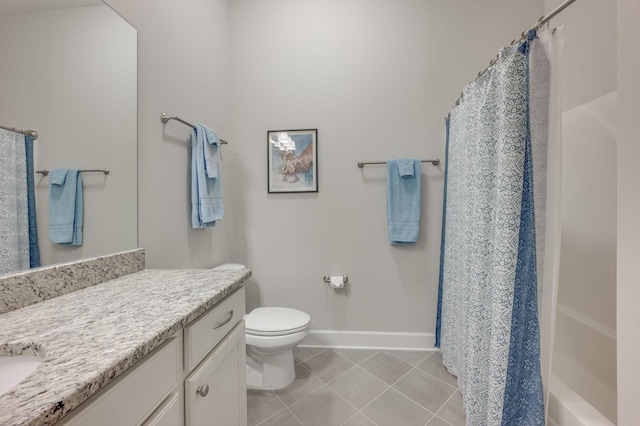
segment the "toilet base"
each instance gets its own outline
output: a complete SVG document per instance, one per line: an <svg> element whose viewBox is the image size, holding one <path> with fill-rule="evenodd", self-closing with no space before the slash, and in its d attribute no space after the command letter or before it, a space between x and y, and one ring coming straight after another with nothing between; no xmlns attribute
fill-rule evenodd
<svg viewBox="0 0 640 426"><path fill-rule="evenodd" d="M292 348L283 353L272 355L264 355L256 352L255 348L247 344L247 389L260 390L277 390L282 389L290 385L295 378L295 372L293 354Z"/></svg>

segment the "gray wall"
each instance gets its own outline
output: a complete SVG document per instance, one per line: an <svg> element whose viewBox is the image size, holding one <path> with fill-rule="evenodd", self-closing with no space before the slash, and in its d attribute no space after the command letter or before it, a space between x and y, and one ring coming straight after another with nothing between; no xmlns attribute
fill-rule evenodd
<svg viewBox="0 0 640 426"><path fill-rule="evenodd" d="M335 332L331 341L346 344L384 343L406 345L414 341L401 333L420 333L419 344L430 347L435 324L444 166L423 165L422 211L420 240L415 246L395 247L388 244L386 224L386 170L384 166L355 167L358 161L379 161L397 157L444 158L444 117L462 90L503 46L542 16L542 2L401 0L309 1L280 0L264 1L238 0L230 2L232 74L231 125L239 159L234 177L233 258L250 266L255 274L248 287L248 306L281 305L302 309L311 315L313 330L364 331L374 334L344 337ZM319 128L319 194L266 194L266 130L306 128ZM321 282L324 274L349 275L350 282L345 292L336 292Z"/></svg>
<svg viewBox="0 0 640 426"><path fill-rule="evenodd" d="M138 74L139 114L138 170L139 188L139 245L146 250L146 266L152 268L205 268L229 260L230 247L229 224L233 210L227 201L227 217L213 229L197 230L191 229L189 167L190 161L189 128L175 121L163 126L159 118L162 112L180 116L191 123L202 123L216 130L223 139L229 139L228 113L229 103L229 57L227 0L153 1L108 0L109 4L138 29ZM223 165L222 179L228 196L230 191L232 163L228 162Z"/></svg>
<svg viewBox="0 0 640 426"><path fill-rule="evenodd" d="M564 81L563 96L564 110L568 110L614 91L617 87L616 80L617 60L616 23L617 19L616 10L616 0L579 0L573 4L551 21L552 26L565 25L564 71L567 77ZM550 12L564 0L545 0L545 11Z"/></svg>

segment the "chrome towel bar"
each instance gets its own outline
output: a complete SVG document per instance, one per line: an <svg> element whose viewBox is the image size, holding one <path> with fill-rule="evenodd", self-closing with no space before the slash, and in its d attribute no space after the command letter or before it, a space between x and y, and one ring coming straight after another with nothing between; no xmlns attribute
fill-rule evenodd
<svg viewBox="0 0 640 426"><path fill-rule="evenodd" d="M386 165L386 162L358 162L357 165L358 168L362 168L366 165ZM426 162L432 163L433 166L439 165L440 161L437 157L436 159L421 160L422 163L428 163Z"/></svg>
<svg viewBox="0 0 640 426"><path fill-rule="evenodd" d="M161 113L160 118L162 122L166 124L167 122L171 120L175 120L184 124L192 128L196 128L194 127L196 126L184 120L177 116L171 116L167 114L163 113ZM223 144L228 144L228 142L222 139L220 139L220 143Z"/></svg>
<svg viewBox="0 0 640 426"><path fill-rule="evenodd" d="M110 169L106 168L102 168L104 169L82 169L78 171L84 173L91 172L98 172L103 173L107 176L110 172ZM36 173L45 175L46 177L49 173L49 170L43 169L45 170L37 170Z"/></svg>

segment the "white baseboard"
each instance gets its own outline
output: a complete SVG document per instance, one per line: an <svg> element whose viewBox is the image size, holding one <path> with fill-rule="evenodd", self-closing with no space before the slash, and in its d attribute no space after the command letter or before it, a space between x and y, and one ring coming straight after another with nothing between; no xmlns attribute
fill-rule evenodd
<svg viewBox="0 0 640 426"><path fill-rule="evenodd" d="M413 333L391 332L349 331L327 330L311 330L310 333L299 346L302 347L321 347L344 348L373 349L412 350L427 351L436 351L440 349L434 347L435 337L434 333Z"/></svg>

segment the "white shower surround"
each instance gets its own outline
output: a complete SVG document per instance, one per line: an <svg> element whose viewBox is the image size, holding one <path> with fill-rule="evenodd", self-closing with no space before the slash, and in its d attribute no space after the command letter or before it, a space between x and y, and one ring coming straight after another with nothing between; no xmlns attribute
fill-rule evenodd
<svg viewBox="0 0 640 426"><path fill-rule="evenodd" d="M576 393L568 386L556 377L552 375L548 411L548 426L613 426L614 424L605 417L585 400Z"/></svg>

